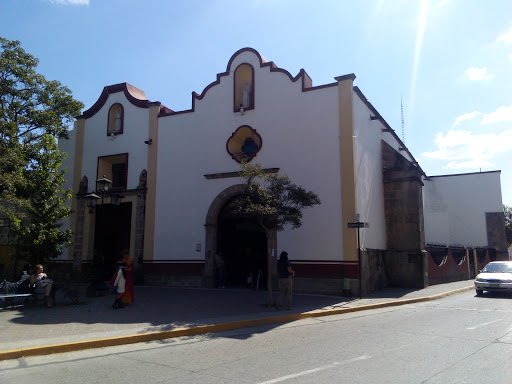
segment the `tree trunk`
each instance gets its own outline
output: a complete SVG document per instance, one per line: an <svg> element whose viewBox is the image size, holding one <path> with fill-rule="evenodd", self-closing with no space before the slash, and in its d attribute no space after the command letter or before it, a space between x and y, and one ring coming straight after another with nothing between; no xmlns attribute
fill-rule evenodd
<svg viewBox="0 0 512 384"><path fill-rule="evenodd" d="M273 244L271 234L270 232L266 230L267 238L267 290L268 294L267 299L267 305L268 307L272 307L273 303L272 280L272 258Z"/></svg>

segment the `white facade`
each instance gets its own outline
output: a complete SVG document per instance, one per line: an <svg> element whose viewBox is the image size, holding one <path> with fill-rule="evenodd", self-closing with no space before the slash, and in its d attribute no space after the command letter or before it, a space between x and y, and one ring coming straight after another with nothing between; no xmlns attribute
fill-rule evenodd
<svg viewBox="0 0 512 384"><path fill-rule="evenodd" d="M430 177L424 179L424 205L425 227L425 239L427 244L455 245L473 247L484 247L488 246L486 218L486 212L502 212L502 203L500 180L500 171L479 173Z"/></svg>
<svg viewBox="0 0 512 384"><path fill-rule="evenodd" d="M98 167L98 158L118 154L128 153L128 164L127 189L132 189L137 187L141 171L147 168L147 147L144 143L148 138L148 132L149 116L148 109L135 106L128 100L123 92L110 94L107 101L98 112L86 120L85 127L82 176L86 176L89 181L89 191L96 189L95 183L97 176L102 177L102 175L97 175ZM108 113L111 106L118 103L124 106L124 134L115 136L106 136L107 129Z"/></svg>
<svg viewBox="0 0 512 384"><path fill-rule="evenodd" d="M222 226L220 212L230 198L243 192L238 187L244 181L235 174L242 168L228 150L230 137L243 125L261 138L261 145L251 163L257 163L266 169L277 169L294 183L319 195L322 204L303 210L303 227L294 230L286 229L273 238L274 257L285 249L296 266L302 266L303 288L312 287L307 279L322 279L327 290L338 291L343 278L358 279L359 254L357 245L372 252L372 270L384 275L389 241L393 241L393 251L402 252L407 261L411 252L422 252L424 225L427 243L487 246L485 212L501 212L501 196L498 173L424 178L424 207L421 213L421 177L425 175L407 148L357 87L353 87L354 74L336 77L336 82L313 87L310 77L302 69L296 77L268 62L252 48L243 48L232 56L224 72L200 94L193 94L191 110L173 111L158 103L147 100L143 92L126 83L106 87L95 105L83 114L76 123L69 149L68 170L75 196L84 177L88 180L87 191L82 190L72 204L76 214L70 224L76 235L73 251L68 257L76 262L91 261L95 247L108 245L109 236L118 237L117 244L127 244L137 263L158 282L168 282L165 275L192 275L203 279L201 284L211 286L215 274L213 256L221 242ZM95 190L95 180L102 177L99 158L127 154L127 174L124 220L131 220L128 231L115 218L121 212L104 206L105 218L114 229L96 243L95 232L102 219L85 213L83 199L86 193ZM242 67L250 72L252 103L242 111L237 110L239 84L235 72ZM124 126L121 134L107 135L107 127L112 121L110 109L117 104L122 105ZM393 159L386 183L383 177L383 146ZM348 223L358 220L370 225L359 230L360 239ZM403 238L404 228L415 235L415 240L400 248ZM393 201L406 200L398 213L390 213Z"/></svg>
<svg viewBox="0 0 512 384"><path fill-rule="evenodd" d="M160 118L159 125L158 177L155 225L154 260L177 259L193 260L204 256L196 250L196 244L201 243L204 250L204 224L209 207L214 198L227 187L244 181L237 178L207 180L203 175L215 173L240 171L240 165L226 152L226 142L234 131L242 125L247 125L256 130L262 137L262 148L252 162L259 163L265 168L280 168L280 173L288 175L293 182L317 193L323 204L304 210L303 226L297 230L280 232L278 238L278 249L286 249L296 259L342 260L341 209L338 103L336 86L303 93L300 81L293 82L285 72L271 72L269 67L260 68L260 59L252 52L243 52L232 61L228 75L220 78L220 83L209 89L201 100L196 100L194 112L179 114ZM233 112L233 71L240 63L249 63L254 67L255 99L255 108L243 114Z"/></svg>

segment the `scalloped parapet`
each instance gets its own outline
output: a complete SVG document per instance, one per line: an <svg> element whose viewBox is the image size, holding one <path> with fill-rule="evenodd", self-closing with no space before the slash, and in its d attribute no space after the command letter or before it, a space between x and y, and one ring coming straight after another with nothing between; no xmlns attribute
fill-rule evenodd
<svg viewBox="0 0 512 384"><path fill-rule="evenodd" d="M128 83L121 83L117 84L104 87L104 88L100 96L96 102L92 107L85 111L84 111L82 115L77 117L78 119L83 118L87 119L95 115L105 104L108 99L109 95L114 93L123 92L127 100L132 104L140 108L149 108L153 102L149 101L146 97L144 92L141 90Z"/></svg>

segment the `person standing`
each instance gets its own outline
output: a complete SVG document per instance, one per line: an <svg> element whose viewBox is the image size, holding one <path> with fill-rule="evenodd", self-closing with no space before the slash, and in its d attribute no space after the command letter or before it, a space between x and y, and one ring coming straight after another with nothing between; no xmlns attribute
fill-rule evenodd
<svg viewBox="0 0 512 384"><path fill-rule="evenodd" d="M126 263L126 266L124 267L126 283L125 284L125 291L122 297L122 304L130 304L134 302L134 298L133 275L133 258L129 256L129 252L126 248L122 252L122 263Z"/></svg>
<svg viewBox="0 0 512 384"><path fill-rule="evenodd" d="M116 294L116 298L112 306L115 309L122 308L125 306L122 302L122 298L126 290L126 263L121 263L118 268L115 281L113 285L117 288Z"/></svg>
<svg viewBox="0 0 512 384"><path fill-rule="evenodd" d="M221 252L218 252L214 255L217 273L217 282L218 288L225 288L225 262L223 256Z"/></svg>
<svg viewBox="0 0 512 384"><path fill-rule="evenodd" d="M281 305L282 300L286 297L287 301L287 309L290 310L292 309L292 280L295 273L288 258L288 253L284 251L280 253L280 258L278 264L279 282L281 290L281 294L275 302L274 305L279 310Z"/></svg>

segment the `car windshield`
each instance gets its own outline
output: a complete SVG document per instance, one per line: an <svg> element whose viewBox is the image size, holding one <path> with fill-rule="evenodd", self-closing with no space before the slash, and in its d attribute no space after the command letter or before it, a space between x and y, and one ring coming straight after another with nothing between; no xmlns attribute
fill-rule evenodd
<svg viewBox="0 0 512 384"><path fill-rule="evenodd" d="M512 263L489 263L482 271L482 272L493 273L498 273L503 272L512 273Z"/></svg>

